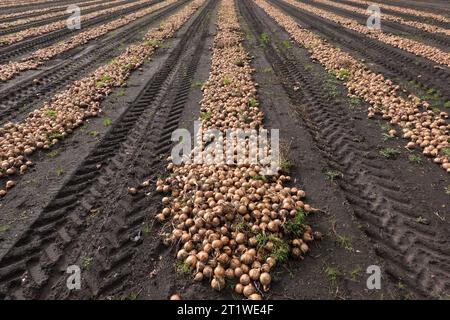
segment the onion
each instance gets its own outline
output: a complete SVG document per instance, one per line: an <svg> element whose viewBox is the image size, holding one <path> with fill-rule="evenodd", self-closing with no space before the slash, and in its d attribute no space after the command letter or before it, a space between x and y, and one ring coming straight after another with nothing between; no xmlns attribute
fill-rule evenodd
<svg viewBox="0 0 450 320"><path fill-rule="evenodd" d="M234 269L234 273L235 277L239 278L243 275L243 271L241 267L238 267Z"/></svg>
<svg viewBox="0 0 450 320"><path fill-rule="evenodd" d="M225 274L225 269L220 265L218 265L214 270L214 275L219 278L223 278Z"/></svg>
<svg viewBox="0 0 450 320"><path fill-rule="evenodd" d="M305 254L308 252L309 248L307 244L303 243L300 247L301 251Z"/></svg>
<svg viewBox="0 0 450 320"><path fill-rule="evenodd" d="M245 254L241 255L240 260L243 264L250 265L253 261L254 260L253 256L247 253L243 253Z"/></svg>
<svg viewBox="0 0 450 320"><path fill-rule="evenodd" d="M204 274L202 272L198 272L198 274L197 272L194 278L194 281L201 282L204 278Z"/></svg>
<svg viewBox="0 0 450 320"><path fill-rule="evenodd" d="M261 295L257 293L255 293L251 294L248 298L250 300L262 300L262 296Z"/></svg>
<svg viewBox="0 0 450 320"><path fill-rule="evenodd" d="M212 243L212 247L217 250L217 249L221 249L223 246L223 242L220 240L214 240Z"/></svg>
<svg viewBox="0 0 450 320"><path fill-rule="evenodd" d="M185 261L187 265L188 264L191 268L193 268L196 266L197 260L197 259L195 255L189 255L186 259Z"/></svg>
<svg viewBox="0 0 450 320"><path fill-rule="evenodd" d="M235 239L238 244L244 244L246 240L246 237L244 233L239 233L237 234Z"/></svg>
<svg viewBox="0 0 450 320"><path fill-rule="evenodd" d="M213 270L211 266L205 266L203 270L203 275L208 278L212 278L211 277L213 273Z"/></svg>
<svg viewBox="0 0 450 320"><path fill-rule="evenodd" d="M10 189L14 187L15 186L15 182L11 180L10 180L6 182L6 189Z"/></svg>
<svg viewBox="0 0 450 320"><path fill-rule="evenodd" d="M249 271L249 275L250 279L255 281L259 279L260 275L260 270L258 269L252 269Z"/></svg>
<svg viewBox="0 0 450 320"><path fill-rule="evenodd" d="M245 286L249 284L251 280L248 274L242 274L239 280L240 283Z"/></svg>
<svg viewBox="0 0 450 320"><path fill-rule="evenodd" d="M175 294L171 296L170 299L171 300L182 300L181 296L179 294Z"/></svg>
<svg viewBox="0 0 450 320"><path fill-rule="evenodd" d="M231 280L232 279L234 278L234 270L230 268L229 268L225 270L225 276L226 278Z"/></svg>
<svg viewBox="0 0 450 320"><path fill-rule="evenodd" d="M261 274L259 279L261 284L262 284L264 291L267 291L269 286L271 282L271 277L269 273L265 272Z"/></svg>
<svg viewBox="0 0 450 320"><path fill-rule="evenodd" d="M255 293L255 287L251 284L247 284L249 285L244 286L243 292L244 296L248 298L250 296Z"/></svg>
<svg viewBox="0 0 450 320"><path fill-rule="evenodd" d="M214 277L211 282L211 286L214 290L219 291L221 291L225 286L225 280L222 278L220 278Z"/></svg>
<svg viewBox="0 0 450 320"><path fill-rule="evenodd" d="M242 294L243 292L244 286L242 284L238 283L235 286L235 292L238 294Z"/></svg>

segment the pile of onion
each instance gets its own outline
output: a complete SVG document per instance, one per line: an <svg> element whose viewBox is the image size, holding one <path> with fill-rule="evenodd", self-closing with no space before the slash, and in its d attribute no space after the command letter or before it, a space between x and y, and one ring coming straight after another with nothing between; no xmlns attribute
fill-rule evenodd
<svg viewBox="0 0 450 320"><path fill-rule="evenodd" d="M262 165L243 163L228 164L220 163L198 163L187 161L181 165L175 165L169 156L167 170L171 173L169 178L157 180L156 190L164 194L162 201L164 209L155 217L166 226L165 239L167 244L179 244L175 259L191 270L194 281L208 281L213 289L221 292L229 282L234 284L234 291L249 299L260 300L270 288L272 281L272 271L280 262L279 247L283 247L285 255L301 260L308 251L311 241L320 237L320 233L314 232L310 226L302 224L297 234L292 235L286 227L301 212L307 214L315 209L303 202L306 192L297 188L284 186L292 180L289 176L281 174L264 176ZM254 71L250 66L250 58L242 46L242 39L233 0L223 0L218 13L218 31L214 43L210 76L203 88L204 97L201 103L201 112L208 112L208 119L203 118L203 127L223 130L241 127L253 129L262 127L263 115L256 103L249 103L256 96L256 85L251 77ZM219 148L213 152L224 152ZM247 121L241 121L244 114Z"/></svg>

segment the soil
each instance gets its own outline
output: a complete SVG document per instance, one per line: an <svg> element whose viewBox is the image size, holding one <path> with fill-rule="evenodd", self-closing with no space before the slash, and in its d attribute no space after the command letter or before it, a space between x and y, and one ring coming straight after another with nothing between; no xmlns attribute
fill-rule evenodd
<svg viewBox="0 0 450 320"><path fill-rule="evenodd" d="M166 227L155 222L154 218L161 208L161 194L138 186L145 180L150 180L153 187L157 179L167 176L165 165L172 146L171 133L179 127L192 131L194 121L199 118L199 102L202 97L201 86L208 77L211 63L211 48L216 31L218 0L209 0L174 37L165 41L150 59L129 78L126 87L115 90L103 103L103 112L100 117L92 119L52 149L35 153L31 160L36 164L0 202L0 299L166 299L177 292L185 299L238 299L230 287L219 293L212 290L207 283L196 283L175 264L176 247L164 245L162 235ZM320 211L308 216L308 222L324 234L323 240L314 242L309 255L302 261L293 261L279 267L273 277L269 299L429 299L446 297L450 289L449 224L450 218L449 197L444 190L450 183L447 173L418 152L407 152L403 138L387 138L388 127L382 119L367 119L367 103L349 99L344 85L324 70L305 49L290 41L288 34L250 0L239 0L237 6L246 49L253 57L254 77L258 85L258 100L265 115L265 128L279 129L284 154L291 164L292 185L305 189L308 203ZM19 121L55 93L120 53L129 44L139 40L147 29L154 26L188 2L183 1L51 61L39 70L28 72L0 86L0 125L8 121ZM450 97L450 69L435 71L432 63L357 34L348 32L338 25L301 12L276 0L269 0L274 6L286 11L304 26L325 37L332 43L366 61L370 67L406 87L421 92L431 88L440 89L442 101ZM71 264L82 267L82 289L70 291L66 287L67 269ZM372 265L380 266L382 273L381 290L367 288L367 268ZM33 45L28 40L17 45L18 59L32 52ZM388 147L397 151L391 159L381 155ZM128 193L128 187L137 187L138 192L135 196ZM417 81L418 87L411 86L411 80ZM263 33L269 37L269 42L262 39Z"/></svg>

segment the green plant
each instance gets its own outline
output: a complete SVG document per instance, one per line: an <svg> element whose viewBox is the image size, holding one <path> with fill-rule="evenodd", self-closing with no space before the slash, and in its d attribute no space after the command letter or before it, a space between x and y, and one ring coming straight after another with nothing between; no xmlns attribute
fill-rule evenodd
<svg viewBox="0 0 450 320"><path fill-rule="evenodd" d="M401 152L396 149L392 148L384 148L379 151L380 155L388 159L395 159L400 153Z"/></svg>
<svg viewBox="0 0 450 320"><path fill-rule="evenodd" d="M249 99L248 103L249 107L253 107L252 108L257 106L257 100L253 98L252 98L250 99Z"/></svg>
<svg viewBox="0 0 450 320"><path fill-rule="evenodd" d="M284 225L284 229L287 234L294 237L302 237L304 232L304 225L306 217L306 215L302 208L299 208L296 213L295 217L290 220Z"/></svg>
<svg viewBox="0 0 450 320"><path fill-rule="evenodd" d="M44 114L48 117L52 119L56 119L57 115L57 111L56 111L52 109L46 109L44 112Z"/></svg>
<svg viewBox="0 0 450 320"><path fill-rule="evenodd" d="M344 175L340 172L335 170L330 170L325 173L327 179L331 181L333 181L338 178L342 178L343 176Z"/></svg>
<svg viewBox="0 0 450 320"><path fill-rule="evenodd" d="M283 40L282 42L281 40L281 45L286 49L291 49L292 47L292 43L288 40Z"/></svg>
<svg viewBox="0 0 450 320"><path fill-rule="evenodd" d="M329 280L333 283L335 283L339 274L338 269L330 266L327 266L325 269L325 273Z"/></svg>
<svg viewBox="0 0 450 320"><path fill-rule="evenodd" d="M423 161L421 157L419 155L411 154L408 158L409 162L419 165L421 165Z"/></svg>
<svg viewBox="0 0 450 320"><path fill-rule="evenodd" d="M185 275L189 275L190 273L190 265L184 261L176 261L175 265L175 269L178 274Z"/></svg>
<svg viewBox="0 0 450 320"><path fill-rule="evenodd" d="M193 87L200 88L202 87L204 83L201 81L197 81L193 83L192 86Z"/></svg>
<svg viewBox="0 0 450 320"><path fill-rule="evenodd" d="M450 156L450 147L445 147L447 148L442 148L441 150L444 155L449 156Z"/></svg>
<svg viewBox="0 0 450 320"><path fill-rule="evenodd" d="M242 59L238 59L234 61L234 64L239 67L244 67L245 65L244 61Z"/></svg>
<svg viewBox="0 0 450 320"><path fill-rule="evenodd" d="M212 113L209 111L207 112L200 113L202 114L200 116L201 120L206 121L207 121L212 117Z"/></svg>
<svg viewBox="0 0 450 320"><path fill-rule="evenodd" d="M54 150L50 152L47 154L48 157L53 158L59 155L59 151L58 150Z"/></svg>
<svg viewBox="0 0 450 320"><path fill-rule="evenodd" d="M112 121L110 118L105 118L103 121L104 126L106 127L111 126L113 122Z"/></svg>
<svg viewBox="0 0 450 320"><path fill-rule="evenodd" d="M117 94L118 97L122 97L125 96L125 89L121 89Z"/></svg>
<svg viewBox="0 0 450 320"><path fill-rule="evenodd" d="M358 265L356 268L351 271L350 275L353 281L356 281L356 278L363 272L363 268L362 267Z"/></svg>
<svg viewBox="0 0 450 320"><path fill-rule="evenodd" d="M142 228L142 233L143 231L144 236L148 236L152 234L153 230L153 226L149 224L145 224Z"/></svg>
<svg viewBox="0 0 450 320"><path fill-rule="evenodd" d="M6 225L0 225L0 233L9 231L10 230L10 226Z"/></svg>
<svg viewBox="0 0 450 320"><path fill-rule="evenodd" d="M262 43L264 46L270 43L271 39L269 35L266 33L262 33L260 37L260 39Z"/></svg>
<svg viewBox="0 0 450 320"><path fill-rule="evenodd" d="M61 139L62 137L62 135L58 132L54 132L47 134L47 137L48 141L51 141L55 139Z"/></svg>
<svg viewBox="0 0 450 320"><path fill-rule="evenodd" d="M227 85L231 84L231 80L230 79L225 77L222 82L224 84L222 85Z"/></svg>
<svg viewBox="0 0 450 320"><path fill-rule="evenodd" d="M90 130L89 135L93 137L97 137L99 134L99 132L94 130L92 131L91 132Z"/></svg>
<svg viewBox="0 0 450 320"><path fill-rule="evenodd" d="M450 101L446 101L444 104L445 109L446 108L450 108Z"/></svg>
<svg viewBox="0 0 450 320"><path fill-rule="evenodd" d="M351 243L351 237L349 236L347 236L336 234L336 241L340 247L341 247L347 250L352 251L353 249Z"/></svg>
<svg viewBox="0 0 450 320"><path fill-rule="evenodd" d="M341 68L340 70L336 72L336 77L341 80L347 80L349 78L350 74L349 70L344 68Z"/></svg>
<svg viewBox="0 0 450 320"><path fill-rule="evenodd" d="M118 60L117 58L112 58L109 62L110 65L114 65L117 64Z"/></svg>
<svg viewBox="0 0 450 320"><path fill-rule="evenodd" d="M82 260L82 267L87 270L89 270L91 267L93 262L93 258L91 257L84 257Z"/></svg>
<svg viewBox="0 0 450 320"><path fill-rule="evenodd" d="M64 173L64 169L62 168L58 168L56 171L57 176L62 176Z"/></svg>
<svg viewBox="0 0 450 320"><path fill-rule="evenodd" d="M156 47L160 46L162 42L159 40L147 40L146 42L145 40L145 45L149 46L150 47Z"/></svg>
<svg viewBox="0 0 450 320"><path fill-rule="evenodd" d="M105 87L108 82L112 79L111 76L107 75L103 75L101 78L96 81L96 87L99 88Z"/></svg>
<svg viewBox="0 0 450 320"><path fill-rule="evenodd" d="M273 245L273 249L269 252L265 254L265 257L270 256L274 258L277 262L282 263L286 262L288 258L289 254L289 247L288 243L284 240L278 237L273 235L274 234L268 235L263 232L256 234L256 239L258 251L264 250L264 246L270 241Z"/></svg>
<svg viewBox="0 0 450 320"><path fill-rule="evenodd" d="M350 99L350 104L354 106L357 106L361 104L361 100L357 97L353 96Z"/></svg>

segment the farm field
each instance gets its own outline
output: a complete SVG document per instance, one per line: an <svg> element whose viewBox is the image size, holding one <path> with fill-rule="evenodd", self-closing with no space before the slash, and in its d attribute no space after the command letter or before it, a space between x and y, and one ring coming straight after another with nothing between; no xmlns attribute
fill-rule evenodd
<svg viewBox="0 0 450 320"><path fill-rule="evenodd" d="M113 0L4 0L0 5L0 299L199 300L369 300L448 299L450 295L450 7L447 1L392 0ZM380 10L380 30L369 26L373 4ZM79 287L69 287L70 270L80 270ZM238 140L243 131L259 136ZM260 138L268 131L271 137L265 145ZM68 27L74 20L80 27Z"/></svg>

